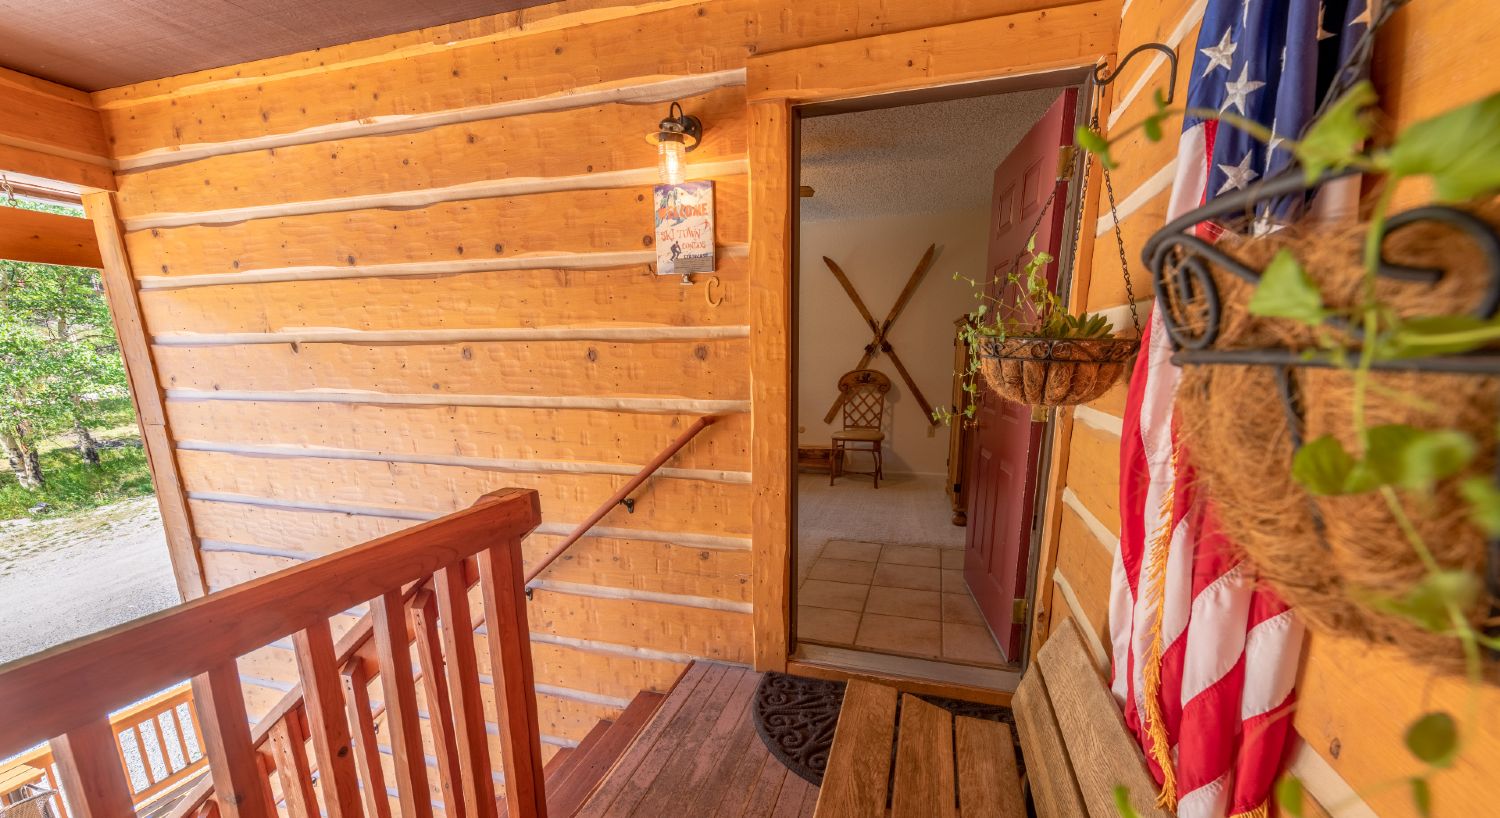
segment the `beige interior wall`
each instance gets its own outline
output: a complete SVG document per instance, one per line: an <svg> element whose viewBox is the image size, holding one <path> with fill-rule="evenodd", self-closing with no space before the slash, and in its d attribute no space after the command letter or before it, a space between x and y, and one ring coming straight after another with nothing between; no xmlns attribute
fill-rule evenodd
<svg viewBox="0 0 1500 818"><path fill-rule="evenodd" d="M829 433L842 427L841 415L828 425L822 419L837 396L837 379L856 365L872 333L822 259L826 255L840 265L876 320L883 320L930 243L938 246L930 269L891 331L890 342L928 401L935 407L951 405L954 321L972 309L975 302L968 284L953 279L956 272L978 279L986 268L988 207L947 212L871 218L806 221L801 224L800 245L797 379L799 443L829 446ZM869 365L892 379L887 407L885 452L887 473L946 474L948 427L931 423L886 355L881 354ZM866 461L856 455L851 468L868 469Z"/></svg>

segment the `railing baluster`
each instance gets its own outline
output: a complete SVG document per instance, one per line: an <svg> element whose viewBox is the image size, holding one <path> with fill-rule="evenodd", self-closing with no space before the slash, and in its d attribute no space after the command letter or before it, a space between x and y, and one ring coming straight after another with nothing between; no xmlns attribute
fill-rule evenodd
<svg viewBox="0 0 1500 818"><path fill-rule="evenodd" d="M367 813L371 818L392 818L380 758L368 689L369 680L361 660L357 658L343 672L344 697L350 723L354 726L355 756L356 766L363 783Z"/></svg>
<svg viewBox="0 0 1500 818"><path fill-rule="evenodd" d="M467 813L462 795L461 768L454 731L453 715L445 679L445 662L441 652L441 642L437 625L438 613L434 595L424 589L412 600L411 611L417 652L429 717L428 721L437 753L438 768L446 815L450 818L466 818Z"/></svg>
<svg viewBox="0 0 1500 818"><path fill-rule="evenodd" d="M149 720L155 737L157 741L157 747L162 759L164 773L161 778L156 778L144 740L145 734L141 731L141 743L143 763L146 768L147 776L153 785L170 778L173 772L171 758L167 748L164 734L154 714Z"/></svg>
<svg viewBox="0 0 1500 818"><path fill-rule="evenodd" d="M457 747L464 763L460 765L463 775L463 796L468 815L481 818L494 815L496 799L483 706L483 693L479 681L478 666L464 564L457 561L434 574L435 594L439 613Z"/></svg>
<svg viewBox="0 0 1500 818"><path fill-rule="evenodd" d="M51 741L52 752L57 765L62 788L77 818L117 818L134 814L130 787L122 769L115 734L107 719L101 717Z"/></svg>
<svg viewBox="0 0 1500 818"><path fill-rule="evenodd" d="M343 698L330 626L324 621L294 635L294 643L308 728L312 741L328 818L357 818L362 814L358 781L352 754L349 724L342 707Z"/></svg>
<svg viewBox="0 0 1500 818"><path fill-rule="evenodd" d="M372 600L375 641L385 702L386 721L392 750L402 814L403 818L432 818L432 805L427 783L425 755L420 728L404 601L399 589Z"/></svg>
<svg viewBox="0 0 1500 818"><path fill-rule="evenodd" d="M236 662L231 659L195 677L192 682L195 700L201 716L199 743L209 760L210 772L223 818L267 818L273 814L272 805L266 801L264 777L251 741L246 710Z"/></svg>
<svg viewBox="0 0 1500 818"><path fill-rule="evenodd" d="M313 818L318 815L319 810L312 784L303 736L293 712L275 724L270 732L270 747L282 793L283 803L290 818Z"/></svg>
<svg viewBox="0 0 1500 818"><path fill-rule="evenodd" d="M476 554L488 633L488 643L499 715L508 814L513 818L546 818L545 792L524 586L520 537L510 536L502 543L483 549Z"/></svg>

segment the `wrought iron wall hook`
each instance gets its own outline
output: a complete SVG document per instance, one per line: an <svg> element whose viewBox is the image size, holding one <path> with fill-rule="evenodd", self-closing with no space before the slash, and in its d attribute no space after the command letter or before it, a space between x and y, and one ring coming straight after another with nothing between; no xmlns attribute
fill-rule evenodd
<svg viewBox="0 0 1500 818"><path fill-rule="evenodd" d="M1165 99L1167 106L1174 102L1178 71L1178 56L1174 49L1164 43L1147 43L1138 46L1126 54L1124 58L1120 59L1115 69L1110 73L1105 66L1095 66L1093 78L1096 84L1102 87L1113 83L1128 63L1139 53L1149 50L1159 51L1166 55L1170 66L1169 84Z"/></svg>

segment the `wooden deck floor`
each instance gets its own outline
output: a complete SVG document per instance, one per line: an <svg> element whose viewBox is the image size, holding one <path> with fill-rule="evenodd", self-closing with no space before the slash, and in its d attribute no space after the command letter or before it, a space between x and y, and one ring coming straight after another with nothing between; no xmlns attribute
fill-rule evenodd
<svg viewBox="0 0 1500 818"><path fill-rule="evenodd" d="M638 816L649 818L744 818L812 816L819 789L790 771L768 751L752 724L752 697L761 675L743 668L697 661L687 671L636 741L577 815L591 818Z"/></svg>

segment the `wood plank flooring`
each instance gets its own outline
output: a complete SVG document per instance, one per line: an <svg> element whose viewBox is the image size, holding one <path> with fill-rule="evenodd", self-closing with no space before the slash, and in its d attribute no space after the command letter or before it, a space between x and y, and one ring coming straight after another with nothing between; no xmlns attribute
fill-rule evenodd
<svg viewBox="0 0 1500 818"><path fill-rule="evenodd" d="M717 818L794 818L813 815L819 789L790 771L769 753L752 724L752 697L761 675L742 667L697 661L687 670L634 743L576 815L594 818L666 818L710 816Z"/></svg>

